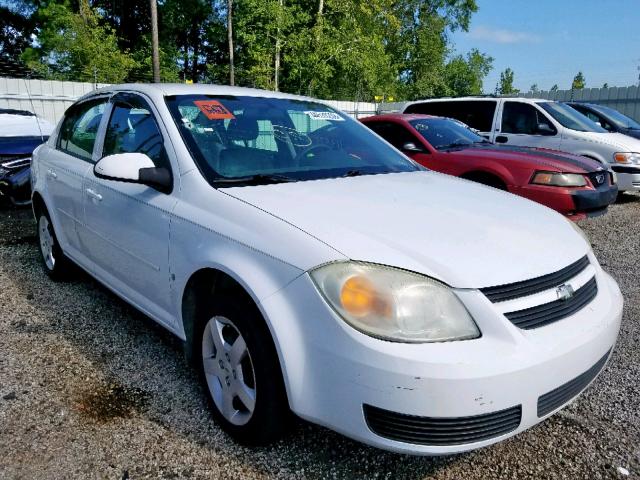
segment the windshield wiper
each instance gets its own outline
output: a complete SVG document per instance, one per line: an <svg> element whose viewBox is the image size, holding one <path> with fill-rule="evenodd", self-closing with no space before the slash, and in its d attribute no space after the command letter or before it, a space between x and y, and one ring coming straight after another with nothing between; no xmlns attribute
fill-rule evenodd
<svg viewBox="0 0 640 480"><path fill-rule="evenodd" d="M222 186L256 185L264 185L278 183L285 183L298 181L297 179L283 175L273 174L255 174L255 175L236 177L221 177L216 179L215 183Z"/></svg>
<svg viewBox="0 0 640 480"><path fill-rule="evenodd" d="M449 144L443 145L438 146L438 149L442 149L442 150L460 147L467 147L472 145L472 143L468 142L463 142L457 141Z"/></svg>
<svg viewBox="0 0 640 480"><path fill-rule="evenodd" d="M348 171L342 175L340 176L343 177L353 177L360 176L364 174L361 170L355 169Z"/></svg>

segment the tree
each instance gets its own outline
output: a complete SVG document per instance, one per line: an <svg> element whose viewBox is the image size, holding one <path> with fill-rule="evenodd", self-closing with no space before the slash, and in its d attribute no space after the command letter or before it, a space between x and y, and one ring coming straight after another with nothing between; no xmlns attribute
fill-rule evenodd
<svg viewBox="0 0 640 480"><path fill-rule="evenodd" d="M47 78L82 81L93 81L111 83L123 82L131 70L136 67L136 62L130 53L119 48L117 38L111 28L100 24L101 16L89 6L88 0L80 0L79 13L74 13L65 4L50 3L37 11L37 16L40 27L38 35L38 46L27 48L21 57L29 67Z"/></svg>
<svg viewBox="0 0 640 480"><path fill-rule="evenodd" d="M519 93L519 90L515 88L513 84L514 80L514 71L510 68L506 68L500 75L499 83L497 89L499 94L504 95L511 95Z"/></svg>
<svg viewBox="0 0 640 480"><path fill-rule="evenodd" d="M602 87L604 89L610 88L607 82L605 82Z"/></svg>
<svg viewBox="0 0 640 480"><path fill-rule="evenodd" d="M483 80L490 71L492 67L493 58L487 55L481 53L476 49L473 50L467 54L466 58L461 55L456 56L447 63L444 70L444 78L445 84L448 90L447 95L459 96L472 95L480 95L483 91Z"/></svg>
<svg viewBox="0 0 640 480"><path fill-rule="evenodd" d="M229 66L229 84L234 87L235 84L234 57L233 29L233 0L227 0L227 34L228 44Z"/></svg>
<svg viewBox="0 0 640 480"><path fill-rule="evenodd" d="M571 88L573 90L579 90L585 88L585 85L586 81L584 76L582 72L581 71L576 74L576 75L573 80Z"/></svg>
<svg viewBox="0 0 640 480"><path fill-rule="evenodd" d="M550 89L551 93L552 92L558 91L559 88L557 84L554 84Z"/></svg>
<svg viewBox="0 0 640 480"><path fill-rule="evenodd" d="M534 83L530 88L529 91L530 92L534 94L538 94L540 91L540 90L537 84Z"/></svg>
<svg viewBox="0 0 640 480"><path fill-rule="evenodd" d="M24 4L19 3L6 5L0 4L0 60L4 59L12 62L19 58L26 48L30 46L31 41L30 37L35 28L35 23L33 19L31 10Z"/></svg>

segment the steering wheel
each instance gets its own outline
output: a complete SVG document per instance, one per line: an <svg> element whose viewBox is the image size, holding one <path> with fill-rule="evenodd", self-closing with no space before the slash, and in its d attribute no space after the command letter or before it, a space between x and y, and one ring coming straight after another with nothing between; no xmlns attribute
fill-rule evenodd
<svg viewBox="0 0 640 480"><path fill-rule="evenodd" d="M308 147L304 149L297 154L293 160L297 163L298 161L307 156L312 152L317 151L331 150L331 147L325 144L316 144Z"/></svg>

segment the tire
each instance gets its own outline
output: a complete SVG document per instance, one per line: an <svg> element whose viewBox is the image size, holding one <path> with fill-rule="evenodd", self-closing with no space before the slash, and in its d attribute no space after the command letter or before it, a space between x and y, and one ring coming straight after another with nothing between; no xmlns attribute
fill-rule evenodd
<svg viewBox="0 0 640 480"><path fill-rule="evenodd" d="M58 281L65 280L69 278L73 267L72 263L64 254L60 246L49 215L47 211L43 209L39 209L36 214L37 226L37 237L41 255L42 264L48 276L53 280Z"/></svg>
<svg viewBox="0 0 640 480"><path fill-rule="evenodd" d="M214 303L210 315L194 337L194 357L207 392L215 419L225 432L239 443L246 445L266 445L280 438L288 428L291 417L278 357L269 332L257 308L241 297L231 295Z"/></svg>

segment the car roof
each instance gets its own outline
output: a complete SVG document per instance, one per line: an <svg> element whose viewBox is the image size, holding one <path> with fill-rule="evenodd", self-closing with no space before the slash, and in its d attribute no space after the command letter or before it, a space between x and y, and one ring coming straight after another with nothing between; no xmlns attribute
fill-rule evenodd
<svg viewBox="0 0 640 480"><path fill-rule="evenodd" d="M246 96L251 97L272 98L301 100L322 103L324 101L308 97L295 95L272 91L251 88L222 85L208 84L186 84L156 83L150 84L135 83L131 84L122 84L109 86L100 88L89 93L80 98L79 101L103 94L114 93L121 91L144 93L151 97L181 95L192 95L197 94L212 95Z"/></svg>
<svg viewBox="0 0 640 480"><path fill-rule="evenodd" d="M556 100L552 100L539 98L517 97L496 96L469 96L465 97L446 97L426 99L407 102L407 105L412 104L446 101L486 101L509 100L513 100L520 101L524 103L553 102Z"/></svg>

